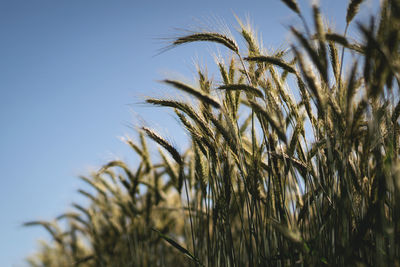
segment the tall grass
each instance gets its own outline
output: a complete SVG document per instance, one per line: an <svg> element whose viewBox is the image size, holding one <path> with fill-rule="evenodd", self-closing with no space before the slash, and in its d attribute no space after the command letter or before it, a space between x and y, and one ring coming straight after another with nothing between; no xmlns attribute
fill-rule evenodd
<svg viewBox="0 0 400 267"><path fill-rule="evenodd" d="M227 66L222 60L218 62L220 79L210 80L207 74L199 70L197 88L178 81L164 80L167 84L190 95L195 100L192 104L169 99L146 99L147 103L173 109L190 139L190 148L182 153L152 129L141 128L138 142L129 139L125 141L142 160L134 168L121 161L109 162L89 177L80 177L96 192L78 191L89 199L90 205L85 207L73 203L74 212L65 213L51 222L30 222L25 225L42 225L53 237L53 242L43 244L38 253L28 260L32 266L308 266L391 266L400 264L400 203L399 126L400 104L399 100L400 70L400 2L396 0L383 0L377 20L372 18L368 24L354 24L363 39L356 43L346 36L347 29L355 17L362 1L349 2L346 19L346 34L335 32L324 24L318 5L313 6L313 26L304 25L305 33L299 28L290 28L296 40L287 50L269 53L259 45L252 31L241 24L240 35L248 46L240 48L232 37L212 32L201 32L177 38L172 45L206 41L225 46L230 55ZM160 145L160 162L152 163L146 138ZM295 0L282 1L306 22ZM59 220L66 220L66 229L58 226ZM353 55L346 59L347 65L343 64L345 55Z"/></svg>

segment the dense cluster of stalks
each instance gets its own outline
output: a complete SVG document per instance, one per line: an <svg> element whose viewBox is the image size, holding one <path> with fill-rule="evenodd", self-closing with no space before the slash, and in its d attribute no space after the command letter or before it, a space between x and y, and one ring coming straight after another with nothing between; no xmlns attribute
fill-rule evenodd
<svg viewBox="0 0 400 267"><path fill-rule="evenodd" d="M28 260L32 266L312 266L391 266L400 264L400 172L399 157L400 147L398 118L400 113L399 91L400 77L400 0L382 0L379 16L366 24L354 24L361 37L358 43L346 36L347 29L354 18L362 1L350 1L347 12L345 34L338 33L324 24L318 6L313 6L313 26L308 26L295 0L285 0L285 4L300 17L305 27L290 29L296 41L284 51L269 53L261 47L249 27L241 24L240 33L247 45L244 53L231 36L212 32L200 32L176 38L171 46L201 41L214 42L225 47L230 54L227 61L217 60L221 80L210 80L205 72L199 69L197 86L192 86L173 79L163 82L193 97L193 102L149 98L145 102L158 106L172 108L190 138L191 145L184 154L153 130L145 127L140 130L138 143L126 138L127 143L142 159L133 169L121 161L110 161L91 177L80 177L93 188L95 193L79 190L90 202L89 206L73 205L75 211L65 213L52 222L36 221L26 225L43 225L53 237L53 242L43 244L41 250ZM146 137L160 145L160 162L153 163L150 157Z"/></svg>

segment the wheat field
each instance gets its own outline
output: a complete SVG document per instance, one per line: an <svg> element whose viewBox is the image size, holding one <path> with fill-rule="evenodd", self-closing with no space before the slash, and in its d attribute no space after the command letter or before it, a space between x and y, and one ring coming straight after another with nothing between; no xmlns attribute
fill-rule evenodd
<svg viewBox="0 0 400 267"><path fill-rule="evenodd" d="M216 61L219 73L210 74L198 67L197 80L190 85L177 80L166 79L161 81L191 98L191 102L171 98L146 98L146 104L172 109L190 140L190 147L182 153L165 137L147 127L141 127L136 138L126 138L125 142L141 159L134 167L122 161L110 161L87 177L79 177L95 191L78 190L89 200L90 205L73 204L72 211L64 213L52 221L30 221L26 226L41 225L52 235L52 241L41 245L37 253L27 259L31 266L342 266L400 266L400 126L398 120L400 113L399 91L400 79L400 0L383 0L378 14L366 24L357 23L355 18L363 1L350 0L346 14L346 29L342 34L327 26L317 4L312 5L312 24L308 24L295 0L284 0L285 4L298 16L304 25L289 28L295 42L285 48L271 52L261 46L250 26L239 21L239 33L245 44L242 48L231 35L217 32L196 32L176 37L168 48L175 48L195 42L212 42L227 53ZM160 160L153 162L148 141L158 144ZM347 31L350 24L358 30L359 38L348 36Z"/></svg>

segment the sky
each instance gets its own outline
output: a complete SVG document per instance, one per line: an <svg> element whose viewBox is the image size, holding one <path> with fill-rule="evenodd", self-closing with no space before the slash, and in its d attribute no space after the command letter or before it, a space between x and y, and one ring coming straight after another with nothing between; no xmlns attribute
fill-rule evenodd
<svg viewBox="0 0 400 267"><path fill-rule="evenodd" d="M134 137L136 127L144 125L154 128L181 149L185 147L185 134L177 125L171 111L146 105L143 100L149 96L164 96L175 92L156 81L168 78L183 78L189 81L193 80L196 68L193 63L207 64L209 72L213 72L213 53L229 55L225 48L217 45L201 44L181 46L158 55L159 50L167 47L171 38L185 32L181 29L197 29L204 27L218 31L224 23L236 34L238 24L234 15L244 20L248 15L262 37L264 45L270 49L289 46L288 25L299 25L299 19L283 4L277 0L268 1L206 0L199 1L183 0L158 1L98 0L0 0L0 241L0 262L2 266L26 266L23 259L37 249L37 239L48 239L47 233L42 228L26 228L21 226L24 222L34 220L50 220L68 209L71 203L82 201L76 190L84 185L76 178L99 168L108 161L116 159L127 160L132 167L138 163L137 159L119 137L127 135ZM347 0L333 1L326 0L321 2L323 12L338 32L343 32ZM310 1L299 1L301 8L309 18ZM377 2L367 1L367 13Z"/></svg>

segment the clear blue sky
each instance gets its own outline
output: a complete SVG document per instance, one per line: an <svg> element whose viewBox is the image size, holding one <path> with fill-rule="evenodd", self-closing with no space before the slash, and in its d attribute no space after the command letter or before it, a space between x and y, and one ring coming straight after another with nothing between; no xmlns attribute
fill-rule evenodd
<svg viewBox="0 0 400 267"><path fill-rule="evenodd" d="M248 14L263 37L264 45L271 48L286 45L287 25L299 22L292 13L279 0L267 1L208 1L173 0L169 1L87 0L0 0L0 198L0 266L24 266L23 258L36 249L36 240L42 237L47 238L47 233L39 228L24 228L20 225L26 221L39 219L50 220L67 209L72 201L79 199L76 190L82 185L76 177L117 157L129 160L135 166L135 159L129 149L117 137L125 134L136 135L130 127L145 122L167 135L180 147L184 146L181 141L183 137L169 111L140 104L145 96L165 95L169 90L155 81L165 78L165 73L181 73L190 80L194 70L192 60L197 57L211 66L213 58L206 53L216 46L203 44L177 48L154 57L158 50L168 44L159 38L174 36L177 31L173 28L186 28L208 21L224 20L226 24L237 26L233 13L243 18ZM342 30L347 1L322 1L324 13ZM309 1L300 1L302 9L308 9ZM222 54L227 51L219 47Z"/></svg>

